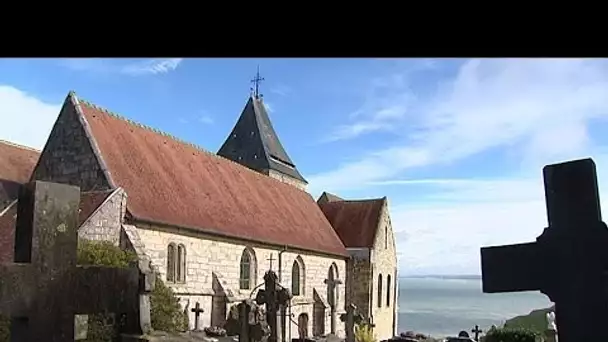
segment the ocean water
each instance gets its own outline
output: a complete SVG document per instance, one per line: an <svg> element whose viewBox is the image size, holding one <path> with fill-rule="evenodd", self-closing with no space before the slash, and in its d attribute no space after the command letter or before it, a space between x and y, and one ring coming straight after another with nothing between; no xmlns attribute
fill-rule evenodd
<svg viewBox="0 0 608 342"><path fill-rule="evenodd" d="M533 310L548 307L552 304L548 298L539 292L527 292L492 294L486 294L482 293L481 279L463 279L431 277L424 278L401 278L399 282L399 310L398 323L399 333L411 330L436 337L455 336L462 330L470 331L477 324L484 332L493 325L501 326L505 320L519 315L526 314Z"/></svg>

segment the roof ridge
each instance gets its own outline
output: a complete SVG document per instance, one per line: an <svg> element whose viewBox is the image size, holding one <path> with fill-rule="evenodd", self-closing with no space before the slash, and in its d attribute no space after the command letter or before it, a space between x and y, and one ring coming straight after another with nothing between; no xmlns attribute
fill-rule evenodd
<svg viewBox="0 0 608 342"><path fill-rule="evenodd" d="M1 143L14 147L41 153L42 151L32 147L20 144L6 140L2 139L0 139L0 143Z"/></svg>
<svg viewBox="0 0 608 342"><path fill-rule="evenodd" d="M204 153L214 158L220 159L231 163L237 166L239 170L252 173L259 177L265 177L279 183L286 185L288 185L274 178L260 173L250 169L232 160L216 154L194 143L187 141L154 127L135 121L124 116L109 110L106 108L95 104L77 95L74 91L70 91L71 96L77 96L79 102L116 118L124 121L134 126L142 128L173 140L178 143L186 145L191 147L202 153ZM296 187L292 186L294 188L307 194L309 193Z"/></svg>
<svg viewBox="0 0 608 342"><path fill-rule="evenodd" d="M336 203L355 202L371 202L382 201L386 198L384 197L380 197L382 198L377 198L359 199L346 199L339 201L332 201L326 203Z"/></svg>

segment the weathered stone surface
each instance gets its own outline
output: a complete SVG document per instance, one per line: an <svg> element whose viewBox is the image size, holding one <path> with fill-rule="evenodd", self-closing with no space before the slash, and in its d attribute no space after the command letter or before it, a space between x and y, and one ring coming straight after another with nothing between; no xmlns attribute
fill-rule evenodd
<svg viewBox="0 0 608 342"><path fill-rule="evenodd" d="M327 299L327 286L324 282L333 263L337 266L339 279L344 279L346 274L346 261L343 259L289 250L282 254L281 272L279 272L276 255L281 250L257 244L247 245L241 242L202 234L179 234L164 227L139 224L135 232L129 231L131 241L140 241L142 250L148 255L164 280L166 279L167 247L171 242L186 246L186 255L187 271L185 283L166 283L182 300L184 306L188 299L192 303L199 302L205 312L201 316L201 327L224 324L227 311L234 302L227 301L225 297L213 297L214 293L230 295L237 302L250 296L252 290L239 290L240 257L247 246L253 249L255 256L255 268L252 287L262 283L264 272L270 268L269 255L274 254L273 268L282 279L281 284L287 288L291 288L291 268L296 258L300 256L304 262L305 277L303 294L294 298L292 302L299 304L292 307L292 314L297 318L301 313L310 316L308 332L316 331L313 325L314 306L313 289L317 290L323 297ZM338 286L337 315L343 313L345 305L345 286ZM331 320L330 315L325 315L323 326L325 333L329 333ZM292 331L292 337L297 337L298 326L291 321L291 328L287 327L286 332ZM344 336L344 324L337 324L337 336ZM189 312L190 329L194 329L194 313ZM218 275L220 284L214 284L214 274Z"/></svg>
<svg viewBox="0 0 608 342"><path fill-rule="evenodd" d="M13 316L12 336L19 341L74 341L74 315L78 313L94 313L103 311L129 313L133 322L133 315L138 313L139 270L132 268L84 267L76 266L77 230L77 219L80 193L77 187L45 182L36 182L23 187L19 198L15 250L15 260L22 264L4 264L0 269L0 313Z"/></svg>
<svg viewBox="0 0 608 342"><path fill-rule="evenodd" d="M74 185L80 187L82 191L105 190L110 188L109 182L106 177L87 135L84 124L84 119L77 114L74 106L68 97L49 136L46 146L40 157L39 162L33 173L34 179Z"/></svg>
<svg viewBox="0 0 608 342"><path fill-rule="evenodd" d="M123 188L119 188L113 192L97 210L82 224L78 231L79 237L89 240L102 241L110 241L115 245L119 245L121 231L122 221L126 207L127 196Z"/></svg>

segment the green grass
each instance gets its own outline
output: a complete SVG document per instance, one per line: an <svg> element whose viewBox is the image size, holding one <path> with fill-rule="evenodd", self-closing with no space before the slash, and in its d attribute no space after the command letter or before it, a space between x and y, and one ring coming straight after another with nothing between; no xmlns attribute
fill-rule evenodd
<svg viewBox="0 0 608 342"><path fill-rule="evenodd" d="M547 327L546 313L554 311L554 306L553 307L535 310L526 315L523 315L515 317L506 321L504 326L509 328L518 329L528 329L540 333L544 333Z"/></svg>

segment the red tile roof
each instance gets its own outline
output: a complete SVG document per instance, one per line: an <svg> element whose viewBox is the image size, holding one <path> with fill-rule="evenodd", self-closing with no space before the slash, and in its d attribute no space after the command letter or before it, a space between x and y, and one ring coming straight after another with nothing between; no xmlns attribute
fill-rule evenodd
<svg viewBox="0 0 608 342"><path fill-rule="evenodd" d="M22 184L28 182L31 174L37 162L41 152L29 147L19 145L5 141L0 140L0 179L20 183Z"/></svg>
<svg viewBox="0 0 608 342"><path fill-rule="evenodd" d="M324 201L319 203L321 209L336 231L347 248L369 248L373 247L376 233L383 207L386 201L386 197L380 199L360 200L335 200L338 196L332 195L334 200L328 202Z"/></svg>
<svg viewBox="0 0 608 342"><path fill-rule="evenodd" d="M258 173L229 160L210 153L149 128L128 121L81 100L79 107L88 124L92 136L109 171L112 183L125 189L129 197L127 204L128 212L136 219L189 228L209 233L313 251L343 256L348 255L344 246L311 195L292 186Z"/></svg>
<svg viewBox="0 0 608 342"><path fill-rule="evenodd" d="M17 203L15 200L11 206L7 208L3 215L0 215L0 263L13 261L15 228L17 211ZM79 216L79 225L82 225L93 213L108 197L114 190L108 190L110 191L89 192L81 193L80 209ZM0 214L2 214L1 209Z"/></svg>
<svg viewBox="0 0 608 342"><path fill-rule="evenodd" d="M40 151L27 147L0 140L0 212L13 201L17 198L20 184L28 182L32 172L35 167L40 155Z"/></svg>

